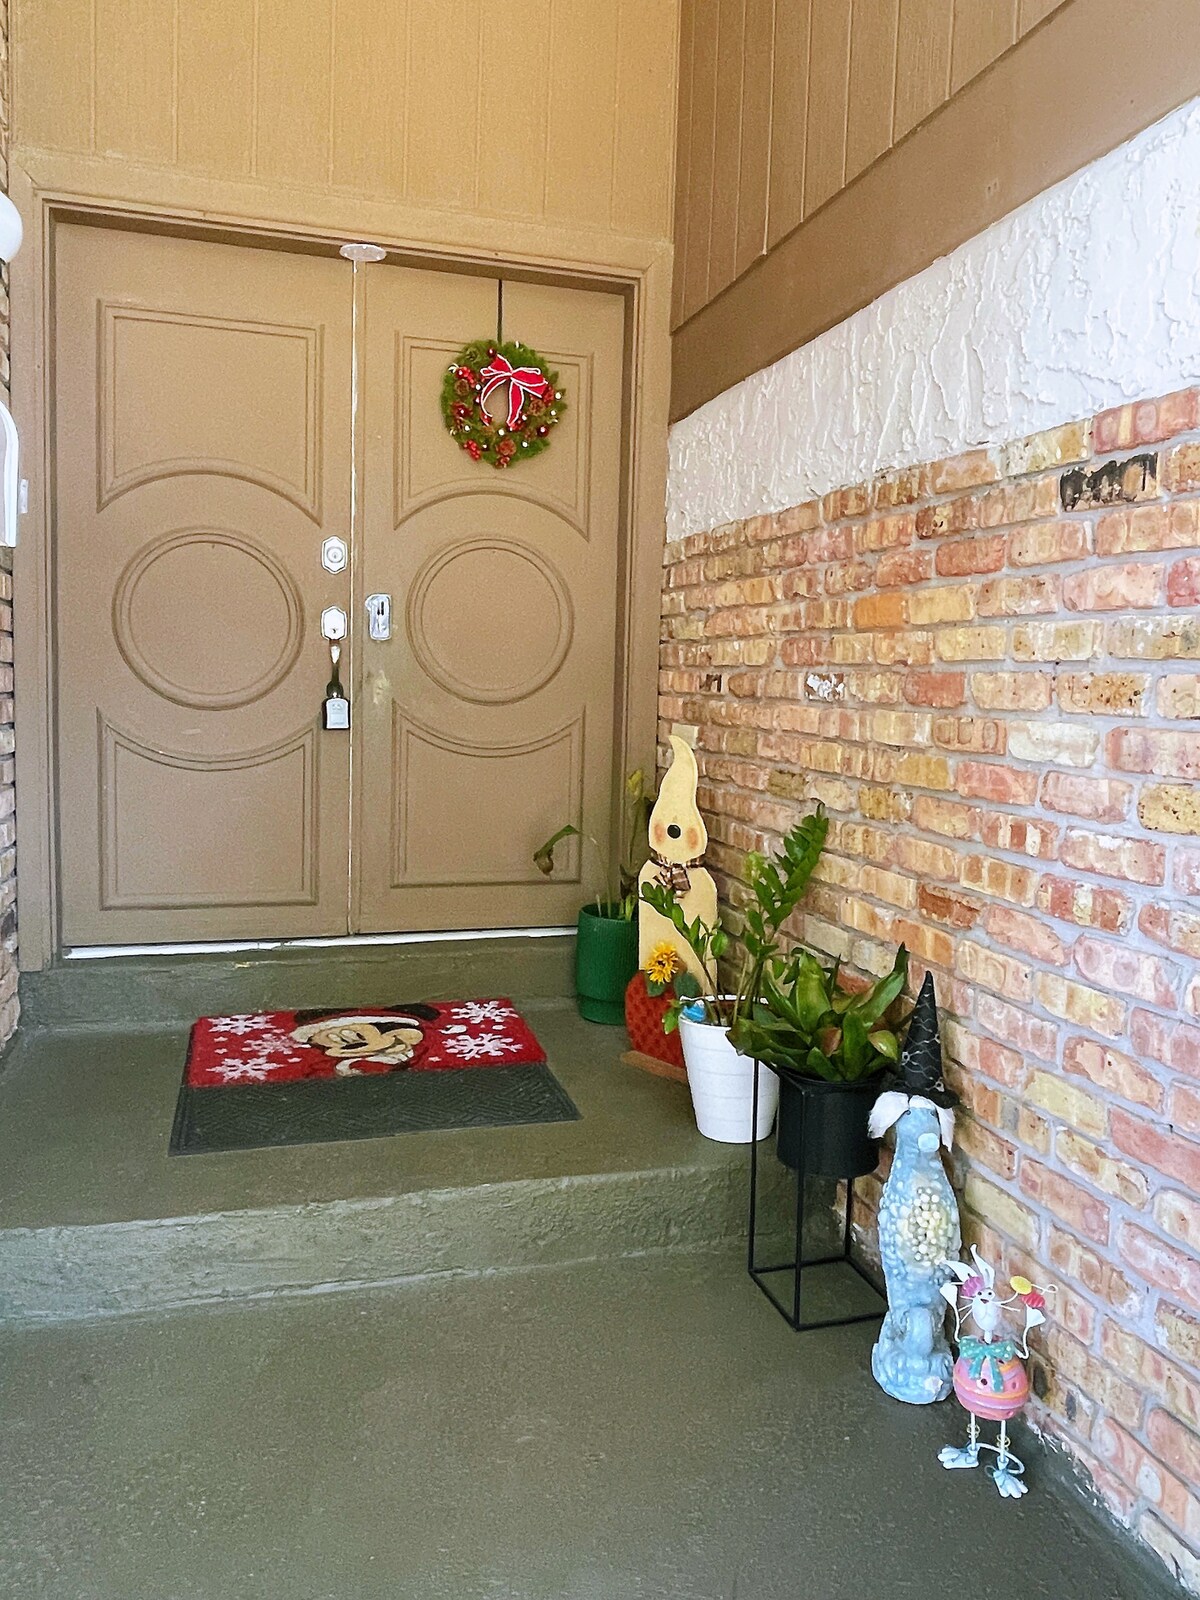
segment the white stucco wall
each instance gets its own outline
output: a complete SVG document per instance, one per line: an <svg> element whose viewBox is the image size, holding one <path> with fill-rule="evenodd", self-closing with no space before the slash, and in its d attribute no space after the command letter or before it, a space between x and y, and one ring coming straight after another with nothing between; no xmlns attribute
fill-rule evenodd
<svg viewBox="0 0 1200 1600"><path fill-rule="evenodd" d="M707 403L671 429L667 533L675 538L866 480L880 470L951 456L964 449L1006 442L1132 399L1162 395L1200 379L1200 103L1198 99L1023 207L822 336Z"/></svg>

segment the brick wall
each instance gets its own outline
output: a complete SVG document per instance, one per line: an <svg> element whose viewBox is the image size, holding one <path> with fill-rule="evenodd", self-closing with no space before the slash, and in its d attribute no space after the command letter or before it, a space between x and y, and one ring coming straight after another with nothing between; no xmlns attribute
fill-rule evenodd
<svg viewBox="0 0 1200 1600"><path fill-rule="evenodd" d="M900 941L936 976L950 1077L963 1096L955 1161L967 1232L1000 1254L1007 1269L1061 1284L1057 1315L1036 1358L1037 1420L1070 1444L1111 1506L1195 1586L1200 1584L1200 1138L1200 389L1116 411L997 449L934 463L679 541L666 550L660 718L697 724L711 863L727 900L745 849L767 847L816 798L832 815L828 850L794 932L861 971L883 971Z"/></svg>
<svg viewBox="0 0 1200 1600"><path fill-rule="evenodd" d="M0 548L0 1046L7 1042L15 1028L18 1014L16 900L12 604L12 551ZM8 0L0 0L0 187L8 190L9 100ZM8 269L0 270L0 397L9 398L9 326Z"/></svg>

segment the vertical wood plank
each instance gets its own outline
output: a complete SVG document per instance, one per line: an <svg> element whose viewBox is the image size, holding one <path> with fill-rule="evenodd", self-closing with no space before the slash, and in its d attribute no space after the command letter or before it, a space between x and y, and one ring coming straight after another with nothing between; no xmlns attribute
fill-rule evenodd
<svg viewBox="0 0 1200 1600"><path fill-rule="evenodd" d="M552 220L607 222L609 190L623 175L613 173L613 151L616 131L618 7L611 5L587 7L587 14L578 0L549 7L549 122L550 138L546 174L546 215Z"/></svg>
<svg viewBox="0 0 1200 1600"><path fill-rule="evenodd" d="M746 0L742 68L740 167L735 272L738 276L764 251L770 147L771 92L774 19L774 0Z"/></svg>
<svg viewBox="0 0 1200 1600"><path fill-rule="evenodd" d="M337 185L381 196L398 196L402 192L406 110L405 73L407 0L358 0L355 14L345 17L336 12L333 60L332 182ZM443 159L447 161L461 157L456 142L447 138Z"/></svg>
<svg viewBox="0 0 1200 1600"><path fill-rule="evenodd" d="M848 102L845 176L847 183L863 171L888 149L892 143L899 0L854 0L851 31L850 81Z"/></svg>
<svg viewBox="0 0 1200 1600"><path fill-rule="evenodd" d="M93 0L55 0L53 7L44 0L16 0L12 22L13 48L11 126L13 143L29 147L82 151L91 149L94 83L91 68ZM62 48L62 39L74 41L69 51Z"/></svg>
<svg viewBox="0 0 1200 1600"><path fill-rule="evenodd" d="M614 178L610 215L613 227L623 233L660 240L668 239L671 223L670 162L667 155L674 137L675 96L674 89L678 41L678 0L620 0L618 55L618 89L615 127ZM582 10L589 18L602 9L592 0L584 0Z"/></svg>
<svg viewBox="0 0 1200 1600"><path fill-rule="evenodd" d="M158 165L168 165L173 161L176 100L175 63L175 7L157 0L95 0L95 149L100 153L120 154Z"/></svg>
<svg viewBox="0 0 1200 1600"><path fill-rule="evenodd" d="M804 195L805 215L810 214L840 189L844 184L850 63L851 0L821 0L813 9L808 85L808 111Z"/></svg>
<svg viewBox="0 0 1200 1600"><path fill-rule="evenodd" d="M954 93L987 67L1016 41L1017 36L1019 0L955 0L950 90Z"/></svg>
<svg viewBox="0 0 1200 1600"><path fill-rule="evenodd" d="M297 28L292 0L258 0L258 38L255 67L256 75L255 175L263 179L326 185L331 151L330 100L331 33L333 0L306 0L305 26Z"/></svg>
<svg viewBox="0 0 1200 1600"><path fill-rule="evenodd" d="M815 0L776 0L774 29L772 121L768 215L768 244L769 248L800 223L804 215L804 180L811 17Z"/></svg>
<svg viewBox="0 0 1200 1600"><path fill-rule="evenodd" d="M253 65L255 20L254 0L177 0L179 12L178 39L178 111L177 154L182 166L241 178L251 172L254 107Z"/></svg>
<svg viewBox="0 0 1200 1600"><path fill-rule="evenodd" d="M708 295L710 299L729 284L736 274L736 264L740 178L742 95L745 0L719 0L717 93L715 114L713 194L710 223Z"/></svg>
<svg viewBox="0 0 1200 1600"><path fill-rule="evenodd" d="M1063 3L1063 0L1019 0L1019 15L1018 24L1020 36L1023 36Z"/></svg>
<svg viewBox="0 0 1200 1600"><path fill-rule="evenodd" d="M691 144L688 240L683 315L689 316L706 303L708 298L708 255L713 181L719 0L696 0L691 115Z"/></svg>
<svg viewBox="0 0 1200 1600"><path fill-rule="evenodd" d="M475 168L476 122L479 98L481 0L460 0L452 7L418 5L410 19L407 74L408 96L404 190L409 201L454 209L465 209L474 203L477 178ZM455 123L452 140L457 159L447 160L447 111L452 104Z"/></svg>
<svg viewBox="0 0 1200 1600"><path fill-rule="evenodd" d="M487 6L482 15L482 53L479 105L479 206L484 213L540 218L544 204L547 149L548 39L544 6L527 16L525 27L514 27L512 13ZM442 161L463 160L465 151L446 124Z"/></svg>
<svg viewBox="0 0 1200 1600"><path fill-rule="evenodd" d="M901 0L898 39L894 139L898 141L949 97L949 89L954 0Z"/></svg>
<svg viewBox="0 0 1200 1600"><path fill-rule="evenodd" d="M683 0L680 21L679 76L677 107L673 241L674 249L671 319L672 330L683 320L685 269L689 246L691 126L691 108L696 0Z"/></svg>

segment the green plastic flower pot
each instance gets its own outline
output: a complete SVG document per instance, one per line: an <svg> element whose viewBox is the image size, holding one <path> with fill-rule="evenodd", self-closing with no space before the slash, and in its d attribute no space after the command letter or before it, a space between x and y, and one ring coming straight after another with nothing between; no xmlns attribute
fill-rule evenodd
<svg viewBox="0 0 1200 1600"><path fill-rule="evenodd" d="M626 988L638 968L638 931L636 920L601 915L594 906L582 908L579 914L576 959L577 1004L581 1016L588 1021L611 1025L623 1025L625 1019L624 998Z"/></svg>

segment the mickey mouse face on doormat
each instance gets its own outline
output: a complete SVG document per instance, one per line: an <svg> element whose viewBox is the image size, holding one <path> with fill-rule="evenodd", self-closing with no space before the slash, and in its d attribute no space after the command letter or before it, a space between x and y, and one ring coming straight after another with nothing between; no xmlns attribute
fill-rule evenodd
<svg viewBox="0 0 1200 1600"><path fill-rule="evenodd" d="M344 1077L400 1071L434 1071L493 1065L523 1065L544 1062L545 1054L531 1030L507 997L386 1007L308 1010L200 1018L192 1029L185 1080L188 1087L201 1088L250 1083L284 1083L313 1078Z"/></svg>
<svg viewBox="0 0 1200 1600"><path fill-rule="evenodd" d="M436 1021L437 1013L432 1007L421 1005L400 1013L379 1011L362 1014L300 1012L296 1014L298 1026L291 1031L293 1041L322 1051L333 1060L337 1075L350 1075L359 1070L355 1063L361 1062L393 1068L407 1068L424 1040L421 1021Z"/></svg>

